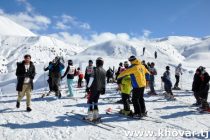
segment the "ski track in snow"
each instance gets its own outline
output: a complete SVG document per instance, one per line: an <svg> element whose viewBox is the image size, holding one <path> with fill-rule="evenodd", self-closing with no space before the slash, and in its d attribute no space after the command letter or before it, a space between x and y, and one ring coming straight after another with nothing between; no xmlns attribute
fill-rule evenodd
<svg viewBox="0 0 210 140"><path fill-rule="evenodd" d="M71 99L66 97L66 91L62 90L63 96L61 99L57 99L52 95L44 98L40 98L41 94L37 93L33 95L32 107L33 111L29 113L25 111L25 101L22 101L20 110L15 108L16 96L1 97L0 102L0 121L1 119L0 128L0 134L1 140L11 140L15 139L22 140L30 139L35 140L49 139L53 140L56 139L60 140L71 139L84 139L82 140L91 139L123 139L139 139L139 137L126 137L125 132L123 131L131 130L129 131L135 130L139 131L148 130L156 132L161 128L166 128L170 130L193 131L199 132L202 130L210 130L210 124L205 122L210 122L209 114L201 114L194 112L195 108L190 106L194 101L194 99L191 92L183 91L174 91L177 99L176 101L167 101L161 96L149 96L145 95L146 105L148 111L148 115L152 117L147 120L154 120L162 123L155 123L154 121L134 120L113 115L108 115L104 112L107 108L118 109L124 107L120 104L116 104L112 103L120 99L119 94L115 91L116 85L110 83L107 88L107 94L102 96L99 102L99 109L104 123L115 126L113 127L111 132L82 122L66 115L66 112L73 110L84 115L87 111L86 99L84 98L84 89L79 89L75 96L76 99ZM183 137L163 137L166 139L187 139ZM161 137L155 137L152 139L161 139ZM143 139L151 139L151 137L146 137ZM132 104L131 107L133 109Z"/></svg>

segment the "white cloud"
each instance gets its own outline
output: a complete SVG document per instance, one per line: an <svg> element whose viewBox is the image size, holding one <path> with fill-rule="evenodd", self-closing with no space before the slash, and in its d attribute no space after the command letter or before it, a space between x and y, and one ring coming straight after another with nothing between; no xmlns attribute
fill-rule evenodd
<svg viewBox="0 0 210 140"><path fill-rule="evenodd" d="M24 5L26 9L27 12L32 12L34 8L33 7L27 0L17 0L18 3L19 1L19 3Z"/></svg>
<svg viewBox="0 0 210 140"><path fill-rule="evenodd" d="M144 38L148 38L152 32L149 30L145 29L141 32L143 32L143 36Z"/></svg>
<svg viewBox="0 0 210 140"><path fill-rule="evenodd" d="M77 28L81 29L90 30L91 28L89 24L84 22L82 22L73 17L69 15L63 14L63 15L59 17L57 15L56 20L58 20L57 23L56 23L54 28L56 29L63 30L74 28Z"/></svg>
<svg viewBox="0 0 210 140"><path fill-rule="evenodd" d="M47 17L40 15L34 14L32 15L28 13L19 12L21 13L11 14L6 14L4 15L8 17L17 23L29 29L34 31L38 31L47 29L49 24L51 24L51 20Z"/></svg>

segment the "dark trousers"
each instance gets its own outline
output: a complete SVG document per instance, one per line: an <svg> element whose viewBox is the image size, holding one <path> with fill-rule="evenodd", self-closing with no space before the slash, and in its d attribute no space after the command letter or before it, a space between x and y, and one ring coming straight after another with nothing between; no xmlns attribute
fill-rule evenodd
<svg viewBox="0 0 210 140"><path fill-rule="evenodd" d="M52 77L52 85L53 89L57 96L60 94L61 94L60 91L59 86L60 88L60 78L58 78Z"/></svg>
<svg viewBox="0 0 210 140"><path fill-rule="evenodd" d="M52 78L50 76L49 79L47 81L49 86L49 90L52 91L53 91L52 80Z"/></svg>
<svg viewBox="0 0 210 140"><path fill-rule="evenodd" d="M201 104L201 100L200 97L199 92L194 92L194 96L196 100L196 103Z"/></svg>
<svg viewBox="0 0 210 140"><path fill-rule="evenodd" d="M175 75L176 81L175 85L174 86L174 87L178 87L179 86L180 76L179 75Z"/></svg>
<svg viewBox="0 0 210 140"><path fill-rule="evenodd" d="M82 87L82 80L84 79L80 78L78 80L78 87Z"/></svg>
<svg viewBox="0 0 210 140"><path fill-rule="evenodd" d="M205 85L207 86L202 87L200 91L199 92L200 98L207 100L208 98L209 84Z"/></svg>
<svg viewBox="0 0 210 140"><path fill-rule="evenodd" d="M130 111L130 106L129 101L130 95L128 94L122 93L122 99L125 112L126 111Z"/></svg>
<svg viewBox="0 0 210 140"><path fill-rule="evenodd" d="M88 101L89 107L89 111L98 110L98 101L100 96L100 92L98 91L94 91L89 93L90 94L89 97Z"/></svg>
<svg viewBox="0 0 210 140"><path fill-rule="evenodd" d="M134 108L134 113L137 114L145 113L146 110L144 98L143 95L144 97L144 90L145 88L143 87L141 88L135 88L133 89L132 100Z"/></svg>

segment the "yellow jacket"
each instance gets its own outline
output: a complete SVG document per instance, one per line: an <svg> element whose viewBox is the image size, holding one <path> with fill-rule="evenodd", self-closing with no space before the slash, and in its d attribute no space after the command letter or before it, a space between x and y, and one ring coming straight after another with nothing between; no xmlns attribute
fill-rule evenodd
<svg viewBox="0 0 210 140"><path fill-rule="evenodd" d="M131 81L133 88L137 88L146 87L147 83L147 80L149 80L149 74L150 74L148 70L141 64L140 60L136 59L137 60L131 61L131 65L132 64L129 68L122 72L120 74L118 77L118 79L120 79L124 77L125 76L130 75L131 79Z"/></svg>
<svg viewBox="0 0 210 140"><path fill-rule="evenodd" d="M121 93L130 94L130 93L132 89L131 80L130 76L125 76L122 80L120 85L121 89Z"/></svg>

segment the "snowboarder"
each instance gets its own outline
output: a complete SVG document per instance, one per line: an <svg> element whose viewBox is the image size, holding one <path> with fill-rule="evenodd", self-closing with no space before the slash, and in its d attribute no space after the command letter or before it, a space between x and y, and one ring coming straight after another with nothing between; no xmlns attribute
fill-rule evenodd
<svg viewBox="0 0 210 140"><path fill-rule="evenodd" d="M200 65L199 69L201 73L200 77L201 81L200 87L199 90L200 98L202 107L201 105L201 109L205 111L208 110L210 111L209 105L207 101L208 97L209 85L210 77L208 73L206 72L205 67L201 66Z"/></svg>
<svg viewBox="0 0 210 140"><path fill-rule="evenodd" d="M171 80L170 67L168 66L166 66L166 70L161 78L164 84L164 86L166 93L164 94L166 98L166 99L173 100L175 99L173 94L172 91L172 84Z"/></svg>
<svg viewBox="0 0 210 140"><path fill-rule="evenodd" d="M48 76L48 80L47 80L49 87L49 92L47 94L48 97L54 90L52 84L52 75L51 77L52 71L51 70L52 62L49 62L49 63L48 67L44 68L44 71L49 71ZM45 92L42 96L43 98L45 96Z"/></svg>
<svg viewBox="0 0 210 140"><path fill-rule="evenodd" d="M24 56L24 60L22 62L18 63L17 64L16 74L17 78L17 85L16 89L18 92L18 97L16 105L17 108L20 108L20 103L24 96L26 95L26 104L27 108L25 109L29 112L32 111L31 106L31 92L33 89L33 80L35 76L36 72L35 71L35 67L32 61L31 60L31 56L27 54L27 55Z"/></svg>
<svg viewBox="0 0 210 140"><path fill-rule="evenodd" d="M180 90L179 86L180 76L181 74L182 76L182 64L180 63L175 69L175 74L176 82L173 89L176 90Z"/></svg>
<svg viewBox="0 0 210 140"><path fill-rule="evenodd" d="M116 81L118 76L119 75L123 68L123 63L121 62L120 61L118 69L115 75L116 75Z"/></svg>
<svg viewBox="0 0 210 140"><path fill-rule="evenodd" d="M157 51L155 51L154 56L156 60L157 58Z"/></svg>
<svg viewBox="0 0 210 140"><path fill-rule="evenodd" d="M55 95L59 98L61 98L61 93L59 87L60 87L61 75L62 70L65 68L63 64L61 62L61 58L57 56L52 62L52 68L51 66L52 74L52 85L54 88Z"/></svg>
<svg viewBox="0 0 210 140"><path fill-rule="evenodd" d="M95 67L90 79L89 83L86 89L86 92L89 93L88 102L89 105L88 114L85 119L92 121L100 119L98 108L98 100L100 96L101 95L105 94L106 78L106 72L103 68L104 61L103 58L100 57L96 59L96 67Z"/></svg>
<svg viewBox="0 0 210 140"><path fill-rule="evenodd" d="M89 63L87 67L86 66L85 74L86 86L86 88L89 82L89 80L93 72L93 61L92 60L89 60L88 64Z"/></svg>
<svg viewBox="0 0 210 140"><path fill-rule="evenodd" d="M150 78L149 84L150 90L151 91L147 94L152 95L157 95L157 94L154 88L155 80L155 75L157 75L157 71L155 67L155 63L153 62L152 61L150 68L149 66Z"/></svg>
<svg viewBox="0 0 210 140"><path fill-rule="evenodd" d="M120 110L120 113L127 116L129 115L130 116L132 115L132 111L130 109L130 95L132 88L131 82L131 78L130 75L128 75L122 78L118 79L117 84L118 82L118 87L121 92L123 107L124 105L124 109ZM126 70L129 66L128 61L125 61L124 64L125 69L123 70Z"/></svg>
<svg viewBox="0 0 210 140"><path fill-rule="evenodd" d="M74 65L73 67L73 61L72 60L68 60L68 67L67 67L65 72L63 76L61 78L63 79L67 74L67 81L69 93L67 96L72 97L74 96L73 89L73 83L74 77L76 74L76 69Z"/></svg>
<svg viewBox="0 0 210 140"><path fill-rule="evenodd" d="M141 64L140 60L138 60L135 56L131 56L129 59L130 63L131 61L131 66L127 69L121 73L120 74L118 77L118 79L122 78L126 76L130 75L131 79L132 87L133 87L132 94L132 100L134 108L134 112L133 117L137 119L141 118L142 117L147 115L144 98L143 96L144 94L144 90L146 86L146 82L149 78L149 74L150 74L148 70Z"/></svg>
<svg viewBox="0 0 210 140"><path fill-rule="evenodd" d="M76 87L81 88L82 88L82 85L84 76L80 68L80 67L77 68L78 82L78 86Z"/></svg>
<svg viewBox="0 0 210 140"><path fill-rule="evenodd" d="M112 79L113 82L113 74L114 74L113 70L109 67L109 68L106 73L107 81L107 83L110 83L110 79Z"/></svg>
<svg viewBox="0 0 210 140"><path fill-rule="evenodd" d="M142 55L144 56L146 48L144 46L143 48L143 54Z"/></svg>

